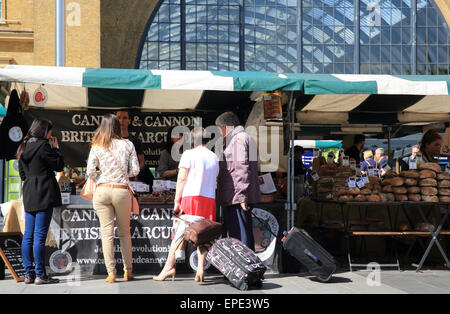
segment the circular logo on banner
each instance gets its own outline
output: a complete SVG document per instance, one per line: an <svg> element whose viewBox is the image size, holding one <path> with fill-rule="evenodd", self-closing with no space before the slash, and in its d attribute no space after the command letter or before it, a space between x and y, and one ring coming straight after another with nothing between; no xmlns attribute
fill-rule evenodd
<svg viewBox="0 0 450 314"><path fill-rule="evenodd" d="M45 105L46 101L47 103L48 94L46 90L42 87L40 87L36 89L33 96L33 100L36 105Z"/></svg>
<svg viewBox="0 0 450 314"><path fill-rule="evenodd" d="M72 258L70 254L69 253L64 251L58 250L53 253L50 257L49 261L50 267L55 273L64 273L70 270L72 262Z"/></svg>
<svg viewBox="0 0 450 314"><path fill-rule="evenodd" d="M16 142L20 142L23 138L23 133L20 127L16 126L14 127L13 127L9 130L8 135L11 141Z"/></svg>
<svg viewBox="0 0 450 314"><path fill-rule="evenodd" d="M195 252L194 250L190 256L189 261L189 263L191 268L195 271L197 271L198 263L198 257L197 250L195 250ZM210 266L211 265L206 259L205 262L204 270L207 270Z"/></svg>
<svg viewBox="0 0 450 314"><path fill-rule="evenodd" d="M4 246L6 248L20 248L21 246L18 242L12 239L7 239L6 241L5 239ZM12 246L11 244L12 242Z"/></svg>
<svg viewBox="0 0 450 314"><path fill-rule="evenodd" d="M255 243L255 251L257 255L262 261L266 261L275 253L276 239L271 233L278 234L279 229L279 225L277 220L272 214L265 210L257 208L253 208L252 211L256 217L252 217L253 228L253 232Z"/></svg>

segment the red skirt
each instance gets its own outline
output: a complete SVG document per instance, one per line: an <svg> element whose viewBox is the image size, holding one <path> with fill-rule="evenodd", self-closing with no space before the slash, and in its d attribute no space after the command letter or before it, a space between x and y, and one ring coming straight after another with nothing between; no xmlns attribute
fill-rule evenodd
<svg viewBox="0 0 450 314"><path fill-rule="evenodd" d="M215 199L210 198L201 196L191 196L187 197L183 197L181 201L180 207L184 214L199 216L215 221L216 217L216 204Z"/></svg>

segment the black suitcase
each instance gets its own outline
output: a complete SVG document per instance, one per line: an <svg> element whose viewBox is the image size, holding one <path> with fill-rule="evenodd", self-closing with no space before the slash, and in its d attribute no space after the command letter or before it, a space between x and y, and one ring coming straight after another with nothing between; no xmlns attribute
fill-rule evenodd
<svg viewBox="0 0 450 314"><path fill-rule="evenodd" d="M330 254L308 234L305 230L294 227L291 229L283 240L283 247L303 265L307 268L309 272L322 282L326 282L330 280L333 274L336 270L336 264L332 255Z"/></svg>
<svg viewBox="0 0 450 314"><path fill-rule="evenodd" d="M264 274L267 268L254 252L237 239L231 238L223 238L216 241L212 247L210 248L206 259L224 275L229 280L232 285L241 290L247 290L251 288L261 288Z"/></svg>

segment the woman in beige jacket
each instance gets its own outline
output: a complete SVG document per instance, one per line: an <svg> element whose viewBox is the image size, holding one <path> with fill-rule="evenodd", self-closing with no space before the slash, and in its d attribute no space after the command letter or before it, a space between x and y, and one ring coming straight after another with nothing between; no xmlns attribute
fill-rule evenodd
<svg viewBox="0 0 450 314"><path fill-rule="evenodd" d="M139 163L134 146L129 140L122 139L120 125L117 116L110 114L104 116L100 125L94 135L87 165L87 175L96 181L96 188L93 198L93 204L100 221L103 253L108 274L106 281L110 283L116 282L116 267L114 253L114 218L116 218L118 233L124 266L124 277L125 281L133 279L132 270L132 248L130 230L130 219L132 203L132 197L127 185L128 177L133 177L139 174Z"/></svg>

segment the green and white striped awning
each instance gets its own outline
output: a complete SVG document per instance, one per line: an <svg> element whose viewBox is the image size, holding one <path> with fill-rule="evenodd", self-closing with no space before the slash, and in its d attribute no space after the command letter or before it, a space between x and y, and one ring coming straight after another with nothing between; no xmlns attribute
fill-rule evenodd
<svg viewBox="0 0 450 314"><path fill-rule="evenodd" d="M329 124L376 123L375 120L386 119L385 123L403 123L429 121L450 121L450 75L405 75L401 76L387 75L313 74L283 74L263 72L191 71L160 70L104 69L10 65L0 70L0 81L19 82L30 94L30 106L57 109L104 108L136 108L161 111L194 110L201 102L205 103L204 94L211 91L226 93L266 91L298 91L302 96L297 103L297 110L298 119L301 124ZM208 106L214 110L214 102L207 99Z"/></svg>

